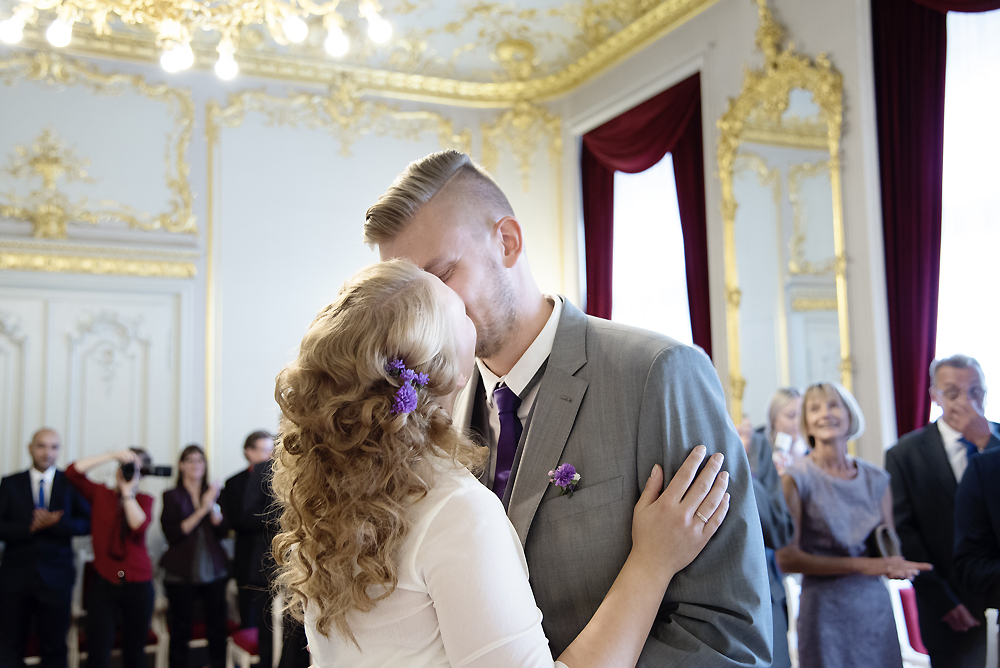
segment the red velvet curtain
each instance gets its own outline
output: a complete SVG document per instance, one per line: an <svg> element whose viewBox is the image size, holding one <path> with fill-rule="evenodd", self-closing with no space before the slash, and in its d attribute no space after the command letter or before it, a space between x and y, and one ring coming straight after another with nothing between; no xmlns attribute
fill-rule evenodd
<svg viewBox="0 0 1000 668"><path fill-rule="evenodd" d="M924 7L935 10L942 13L950 11L963 12L968 13L989 11L1000 9L1000 3L996 0L912 0L913 2Z"/></svg>
<svg viewBox="0 0 1000 668"><path fill-rule="evenodd" d="M612 287L614 172L639 173L655 165L668 153L672 153L684 244L688 298L694 342L712 356L708 282L708 255L701 112L700 76L696 74L584 135L581 160L587 277L587 313L610 319L612 308Z"/></svg>
<svg viewBox="0 0 1000 668"><path fill-rule="evenodd" d="M928 368L935 355L939 272L940 264L945 77L947 49L947 11L984 11L1000 8L1000 0L871 0L884 242L891 351L898 434L903 434L926 425L930 409Z"/></svg>

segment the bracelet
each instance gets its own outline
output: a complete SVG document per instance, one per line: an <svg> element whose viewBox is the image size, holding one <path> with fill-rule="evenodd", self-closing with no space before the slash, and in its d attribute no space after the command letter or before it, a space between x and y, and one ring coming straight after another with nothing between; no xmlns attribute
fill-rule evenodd
<svg viewBox="0 0 1000 668"><path fill-rule="evenodd" d="M123 501L128 500L135 500L135 496L134 494L130 496L122 496Z"/></svg>

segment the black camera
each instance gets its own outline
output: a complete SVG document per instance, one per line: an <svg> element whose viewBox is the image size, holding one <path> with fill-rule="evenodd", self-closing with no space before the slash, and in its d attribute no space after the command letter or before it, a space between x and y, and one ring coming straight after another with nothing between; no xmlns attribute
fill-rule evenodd
<svg viewBox="0 0 1000 668"><path fill-rule="evenodd" d="M147 468L145 467L140 469L140 473L144 476L164 477L168 477L172 476L172 466L152 466ZM120 468L124 479L127 482L131 481L135 475L136 467L134 463L131 462L122 464Z"/></svg>

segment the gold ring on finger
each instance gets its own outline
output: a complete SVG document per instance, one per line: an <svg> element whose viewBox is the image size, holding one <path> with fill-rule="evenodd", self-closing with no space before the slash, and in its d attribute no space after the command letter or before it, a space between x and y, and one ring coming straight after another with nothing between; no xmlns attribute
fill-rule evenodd
<svg viewBox="0 0 1000 668"><path fill-rule="evenodd" d="M708 520L708 518L703 515L700 511L695 511L695 515L705 523L707 524Z"/></svg>

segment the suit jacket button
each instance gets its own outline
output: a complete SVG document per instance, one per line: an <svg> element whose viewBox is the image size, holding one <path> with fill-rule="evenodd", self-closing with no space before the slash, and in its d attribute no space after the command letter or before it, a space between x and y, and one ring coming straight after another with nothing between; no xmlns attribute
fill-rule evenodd
<svg viewBox="0 0 1000 668"><path fill-rule="evenodd" d="M121 571L118 571L118 577L120 578L124 578L125 576L125 574L123 570L119 570Z"/></svg>

